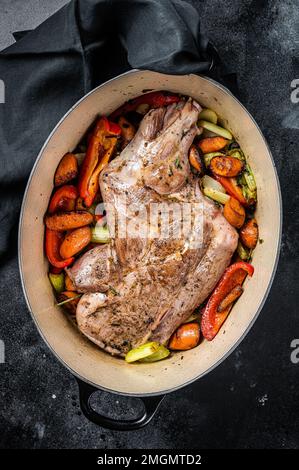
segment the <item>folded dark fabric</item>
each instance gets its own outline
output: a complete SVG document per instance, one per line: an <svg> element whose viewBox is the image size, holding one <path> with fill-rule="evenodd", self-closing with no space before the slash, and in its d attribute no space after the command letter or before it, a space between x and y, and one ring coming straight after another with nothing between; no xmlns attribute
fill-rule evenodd
<svg viewBox="0 0 299 470"><path fill-rule="evenodd" d="M207 73L211 65L207 45L200 33L199 15L191 5L183 1L157 0L73 0L33 31L15 36L21 39L0 54L0 79L5 83L5 103L0 105L0 148L1 168L0 185L1 189L0 210L1 229L0 234L0 254L2 261L16 255L16 239L18 219L22 195L32 166L43 143L54 126L67 110L82 96L96 86L110 78L131 68L149 69L172 74Z"/></svg>

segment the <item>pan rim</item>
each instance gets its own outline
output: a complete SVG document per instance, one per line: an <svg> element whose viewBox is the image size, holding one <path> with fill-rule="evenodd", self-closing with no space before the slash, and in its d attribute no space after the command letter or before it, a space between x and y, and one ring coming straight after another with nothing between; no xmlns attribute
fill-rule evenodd
<svg viewBox="0 0 299 470"><path fill-rule="evenodd" d="M107 81L93 89L77 101L64 115L59 121L50 133L40 150L30 173L23 197L20 213L18 232L18 263L22 288L26 303L31 316L37 329L43 340L52 353L65 368L69 370L74 377L92 386L97 390L111 393L117 395L133 397L137 398L159 396L169 394L193 383L211 372L229 357L244 339L251 329L260 314L269 295L277 269L280 254L282 234L282 226L283 214L281 188L275 163L269 146L258 124L251 114L246 108L226 87L212 79L201 75L197 75L202 79L212 83L215 87L219 88L231 97L245 112L254 124L264 143L269 154L274 172L278 196L279 214L279 222L278 241L276 249L275 259L270 279L267 288L264 293L263 298L255 314L243 333L227 352L215 363L202 373L183 383L169 389L155 392L141 393L123 392L107 388L99 385L82 376L64 361L48 342L36 319L30 304L25 285L25 281L23 271L21 251L23 224L23 218L26 204L27 196L36 167L41 159L45 149L53 135L68 116L76 108L88 97L109 83L126 75L144 72L158 73L166 76L168 75L146 70L132 69ZM191 76L196 74L189 74L181 76Z"/></svg>

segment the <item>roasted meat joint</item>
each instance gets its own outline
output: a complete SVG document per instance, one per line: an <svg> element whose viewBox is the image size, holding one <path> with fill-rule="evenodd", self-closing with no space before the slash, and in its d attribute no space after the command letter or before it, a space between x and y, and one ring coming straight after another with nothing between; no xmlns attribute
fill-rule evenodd
<svg viewBox="0 0 299 470"><path fill-rule="evenodd" d="M57 294L58 304L63 306L74 319L80 331L93 342L108 353L125 358L127 362L152 362L166 358L173 351L191 349L199 344L202 339L212 340L218 332L236 300L243 292L242 285L247 275L252 276L253 268L250 261L258 236L258 226L254 216L256 189L254 176L239 145L228 130L217 124L218 117L213 110L203 109L194 99L168 93L155 92L144 95L122 106L108 117L100 117L80 146L80 151L64 156L55 173L55 187L46 216L46 251L50 264L50 280Z"/></svg>

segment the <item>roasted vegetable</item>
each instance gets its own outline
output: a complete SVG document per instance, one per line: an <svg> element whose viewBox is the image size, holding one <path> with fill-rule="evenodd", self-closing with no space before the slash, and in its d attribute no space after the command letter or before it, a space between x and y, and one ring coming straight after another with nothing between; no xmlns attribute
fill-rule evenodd
<svg viewBox="0 0 299 470"><path fill-rule="evenodd" d="M76 315L76 311L78 303L82 294L75 294L75 292L71 291L63 291L57 298L58 302L55 306L62 306L68 310L72 315Z"/></svg>
<svg viewBox="0 0 299 470"><path fill-rule="evenodd" d="M227 202L230 198L230 196L225 193L221 192L218 191L212 188L206 187L207 188L203 188L203 194L216 202L220 204L226 204Z"/></svg>
<svg viewBox="0 0 299 470"><path fill-rule="evenodd" d="M216 180L222 185L229 195L233 197L239 201L242 205L247 206L248 204L246 199L243 194L242 190L238 184L235 178L227 178L222 176L216 175L215 176Z"/></svg>
<svg viewBox="0 0 299 470"><path fill-rule="evenodd" d="M155 91L140 96L136 98L130 100L121 106L112 113L109 118L112 120L114 120L120 116L136 110L141 105L145 104L149 105L149 107L153 108L157 108L181 101L180 100L180 97L177 95L162 91Z"/></svg>
<svg viewBox="0 0 299 470"><path fill-rule="evenodd" d="M255 204L257 200L257 189L255 179L252 171L248 163L246 163L245 168L243 172L238 178L238 184L240 185L243 195L247 201L247 205L250 206L255 205Z"/></svg>
<svg viewBox="0 0 299 470"><path fill-rule="evenodd" d="M82 164L86 155L86 151L83 153L84 152L80 153L75 153L74 156L75 156L79 166L79 168Z"/></svg>
<svg viewBox="0 0 299 470"><path fill-rule="evenodd" d="M240 259L241 260L245 261L249 261L250 260L251 252L246 249L239 240L238 243L237 249L237 253Z"/></svg>
<svg viewBox="0 0 299 470"><path fill-rule="evenodd" d="M108 243L110 239L108 227L106 226L97 225L91 229L91 242L94 243Z"/></svg>
<svg viewBox="0 0 299 470"><path fill-rule="evenodd" d="M196 310L195 310L185 322L185 323L194 322L194 320L198 320L199 318L200 313Z"/></svg>
<svg viewBox="0 0 299 470"><path fill-rule="evenodd" d="M214 124L218 124L217 123L218 118L216 112L208 108L206 108L202 110L199 115L199 120L204 120L210 122Z"/></svg>
<svg viewBox="0 0 299 470"><path fill-rule="evenodd" d="M247 185L242 185L242 192L247 202L247 207L253 207L256 203L257 199L257 195L256 192L251 192L248 187Z"/></svg>
<svg viewBox="0 0 299 470"><path fill-rule="evenodd" d="M229 200L230 196L225 193L225 190L221 184L213 178L207 175L206 175L201 179L203 189L203 193L210 198L219 203L224 204Z"/></svg>
<svg viewBox="0 0 299 470"><path fill-rule="evenodd" d="M205 154L218 151L222 149L226 146L227 142L226 138L220 137L208 137L203 139L198 142L198 145L202 152Z"/></svg>
<svg viewBox="0 0 299 470"><path fill-rule="evenodd" d="M86 207L90 207L92 204L99 188L99 175L104 167L108 163L111 156L116 147L117 142L117 138L121 133L121 129L118 125L111 122L105 117L101 117L96 124L95 128L89 140L87 151L80 172L78 186L80 196L84 201Z"/></svg>
<svg viewBox="0 0 299 470"><path fill-rule="evenodd" d="M68 233L65 237L60 247L60 254L62 258L66 259L72 257L78 253L90 243L91 239L91 230L89 226L78 228Z"/></svg>
<svg viewBox="0 0 299 470"><path fill-rule="evenodd" d="M121 129L122 143L122 148L126 147L130 141L134 138L136 131L135 127L123 116L121 116L118 121L118 123Z"/></svg>
<svg viewBox="0 0 299 470"><path fill-rule="evenodd" d="M229 266L225 271L223 275L209 299L205 308L204 309L201 322L201 329L204 337L210 341L215 337L230 311L232 304L229 304L227 308L219 313L218 309L222 302L232 291L237 286L241 286L243 283L247 275L252 276L254 271L253 265L240 261Z"/></svg>
<svg viewBox="0 0 299 470"><path fill-rule="evenodd" d="M188 350L193 348L197 346L199 342L200 338L200 328L198 323L194 322L190 322L182 325L177 329L171 337L168 346L172 350Z"/></svg>
<svg viewBox="0 0 299 470"><path fill-rule="evenodd" d="M63 270L63 268L58 268L50 264L49 268L49 272L53 274L60 274Z"/></svg>
<svg viewBox="0 0 299 470"><path fill-rule="evenodd" d="M75 186L71 185L65 185L56 190L50 201L48 209L48 214L52 214L58 211L73 211L75 208L75 201L78 196L78 192Z"/></svg>
<svg viewBox="0 0 299 470"><path fill-rule="evenodd" d="M210 168L213 173L221 176L228 177L232 177L236 176L242 172L244 164L239 160L233 157L227 156L219 156L212 158L210 164Z"/></svg>
<svg viewBox="0 0 299 470"><path fill-rule="evenodd" d="M64 290L65 282L65 277L63 272L59 273L60 274L49 273L48 277L54 289L58 294L62 292Z"/></svg>
<svg viewBox="0 0 299 470"><path fill-rule="evenodd" d="M189 161L192 167L200 174L204 173L203 172L203 166L201 158L197 149L195 145L193 144L192 144L189 150Z"/></svg>
<svg viewBox="0 0 299 470"><path fill-rule="evenodd" d="M54 177L54 185L57 187L68 183L78 176L78 162L74 154L68 152L61 160L56 170Z"/></svg>
<svg viewBox="0 0 299 470"><path fill-rule="evenodd" d="M244 154L240 148L233 148L228 151L228 156L230 156L234 158L239 160L244 163L246 162Z"/></svg>
<svg viewBox="0 0 299 470"><path fill-rule="evenodd" d="M146 103L140 103L142 104L138 105L135 111L137 113L142 115L143 116L149 111L150 107L150 105Z"/></svg>
<svg viewBox="0 0 299 470"><path fill-rule="evenodd" d="M243 293L243 289L242 286L238 285L236 285L222 301L219 306L217 310L217 312L221 313L225 311L228 307L232 305L232 303L236 301L241 295Z"/></svg>
<svg viewBox="0 0 299 470"><path fill-rule="evenodd" d="M223 214L224 216L231 225L237 228L241 228L244 223L245 219L245 210L238 200L232 197L230 197L228 201L225 204Z"/></svg>
<svg viewBox="0 0 299 470"><path fill-rule="evenodd" d="M251 219L250 219L245 223L240 232L240 237L242 242L247 248L251 249L251 250L255 248L259 237L258 225L255 218Z"/></svg>
<svg viewBox="0 0 299 470"><path fill-rule="evenodd" d="M57 268L63 268L69 266L75 259L72 257L68 259L62 259L59 252L61 244L63 240L63 233L46 228L45 235L45 247L46 255L51 265Z"/></svg>
<svg viewBox="0 0 299 470"><path fill-rule="evenodd" d="M58 231L65 231L81 227L87 225L91 224L93 221L93 215L88 212L80 211L75 212L73 211L71 212L59 213L51 215L45 217L45 223L48 229Z"/></svg>
<svg viewBox="0 0 299 470"><path fill-rule="evenodd" d="M201 181L203 188L204 188L208 187L216 190L220 192L225 193L225 190L221 183L219 182L214 178L208 175L204 175Z"/></svg>
<svg viewBox="0 0 299 470"><path fill-rule="evenodd" d="M251 192L255 192L256 190L257 189L255 180L254 175L249 164L247 162L246 164L244 173L244 177L246 181L248 187Z"/></svg>
<svg viewBox="0 0 299 470"><path fill-rule="evenodd" d="M150 355L140 360L140 362L145 363L150 363L159 361L169 356L170 352L165 346L161 345L160 345L157 351Z"/></svg>
<svg viewBox="0 0 299 470"><path fill-rule="evenodd" d="M209 152L211 153L204 154L203 157L205 165L208 168L210 165L212 159L216 157L225 157L225 154L222 152Z"/></svg>
<svg viewBox="0 0 299 470"><path fill-rule="evenodd" d="M158 351L160 347L159 343L155 342L149 342L131 350L127 353L125 357L125 361L129 363L135 362L150 356Z"/></svg>
<svg viewBox="0 0 299 470"><path fill-rule="evenodd" d="M76 291L75 285L73 283L71 279L67 273L65 275L65 289L68 291Z"/></svg>
<svg viewBox="0 0 299 470"><path fill-rule="evenodd" d="M214 133L228 140L232 140L233 138L232 134L226 129L224 129L224 128L207 121L203 120L199 120L198 125L209 131ZM219 150L219 147L218 149L207 150L203 153L211 152L212 151Z"/></svg>

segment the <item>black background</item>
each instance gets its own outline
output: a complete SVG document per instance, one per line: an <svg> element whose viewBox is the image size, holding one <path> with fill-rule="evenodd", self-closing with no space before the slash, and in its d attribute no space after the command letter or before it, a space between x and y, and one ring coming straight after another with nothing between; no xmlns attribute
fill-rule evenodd
<svg viewBox="0 0 299 470"><path fill-rule="evenodd" d="M36 331L23 298L16 259L10 261L2 272L0 293L1 297L0 336L6 347L6 364L0 364L0 447L50 448L299 448L299 428L298 417L299 387L298 383L299 365L292 364L290 357L292 340L299 337L298 298L298 209L298 145L299 105L291 102L291 81L299 77L298 50L299 9L297 0L288 1L242 0L192 0L192 4L200 10L203 29L217 46L221 55L230 68L238 72L241 101L255 117L270 145L280 178L284 205L284 230L280 262L271 292L259 318L247 337L229 358L215 370L196 383L166 397L157 415L145 429L128 433L120 433L104 430L88 422L79 412L77 385L74 378L51 354ZM0 0L0 6L4 14L0 16L1 42L5 43L4 32L8 32L8 19L14 15L19 21L13 20L11 30L35 26L52 12L46 0L31 0L27 2L25 16L20 10L20 1ZM134 413L135 401L102 394L100 400L102 409L108 411ZM55 0L53 10L66 2Z"/></svg>

